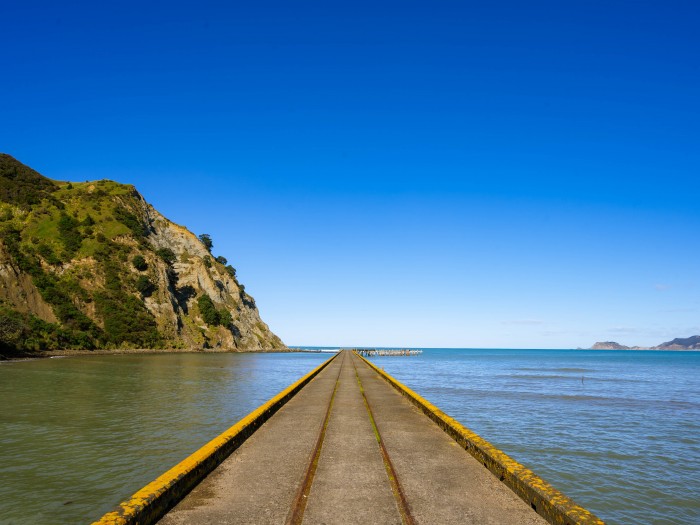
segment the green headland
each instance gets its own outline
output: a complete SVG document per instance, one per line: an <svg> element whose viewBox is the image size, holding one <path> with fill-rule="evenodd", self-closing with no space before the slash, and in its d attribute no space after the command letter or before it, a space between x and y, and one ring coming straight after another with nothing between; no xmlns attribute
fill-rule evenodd
<svg viewBox="0 0 700 525"><path fill-rule="evenodd" d="M287 348L261 319L254 300L237 279L236 271L223 255L213 256L213 239L205 234L197 236L185 228L170 221L153 208L132 185L103 180L88 182L62 182L49 179L7 154L0 154L0 354L4 357L30 356L58 350L181 349L215 349L237 351L281 350Z"/></svg>

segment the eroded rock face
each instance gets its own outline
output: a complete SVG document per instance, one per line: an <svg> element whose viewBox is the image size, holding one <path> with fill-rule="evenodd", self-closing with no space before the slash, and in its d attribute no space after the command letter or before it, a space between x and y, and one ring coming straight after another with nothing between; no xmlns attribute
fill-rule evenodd
<svg viewBox="0 0 700 525"><path fill-rule="evenodd" d="M177 255L177 260L170 267L157 259L151 260L158 268L158 293L146 300L146 306L158 320L164 331L170 334L177 334L190 346L208 346L244 350L269 350L286 348L282 342L261 319L254 300L242 290L237 280L230 275L221 264L215 262L200 240L189 230L168 220L141 198L140 203L143 215L152 228L147 240L156 249L168 248ZM197 298L206 293L218 308L224 308L230 312L233 320L233 327L208 327L198 314ZM208 258L211 264L204 264Z"/></svg>
<svg viewBox="0 0 700 525"><path fill-rule="evenodd" d="M44 300L36 287L33 283L31 277L17 269L13 264L1 244L0 247L0 298L15 306L18 311L32 313L38 317L48 322L56 323L57 319L50 305Z"/></svg>

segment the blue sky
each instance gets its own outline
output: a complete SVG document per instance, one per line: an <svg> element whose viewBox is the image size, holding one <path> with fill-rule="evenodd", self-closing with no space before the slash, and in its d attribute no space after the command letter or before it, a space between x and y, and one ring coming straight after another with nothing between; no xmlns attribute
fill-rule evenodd
<svg viewBox="0 0 700 525"><path fill-rule="evenodd" d="M569 348L606 340L645 345L700 333L699 275L700 41L695 28L700 9L691 2L286 2L25 2L3 6L0 148L51 178L66 180L112 179L133 184L167 217L215 240L214 254L227 256L258 305L265 320L289 345L340 345Z"/></svg>

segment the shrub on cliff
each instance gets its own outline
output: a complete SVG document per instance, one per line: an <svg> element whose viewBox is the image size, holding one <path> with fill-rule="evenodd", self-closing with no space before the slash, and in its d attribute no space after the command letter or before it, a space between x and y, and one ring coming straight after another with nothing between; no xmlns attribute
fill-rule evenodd
<svg viewBox="0 0 700 525"><path fill-rule="evenodd" d="M156 251L156 255L157 255L164 261L169 265L174 263L177 259L176 254L169 248L161 248Z"/></svg>
<svg viewBox="0 0 700 525"><path fill-rule="evenodd" d="M135 284L135 288L140 292L143 297L150 297L155 290L155 286L150 280L149 278L144 275L140 275Z"/></svg>
<svg viewBox="0 0 700 525"><path fill-rule="evenodd" d="M160 336L157 330L155 319L145 308L143 302L132 295L125 292L99 292L94 295L98 312L104 321L104 330L108 343L118 347L126 344L133 345L143 348L151 348L157 346L160 341Z"/></svg>
<svg viewBox="0 0 700 525"><path fill-rule="evenodd" d="M232 325L233 319L231 313L225 308L217 309L212 300L207 294L203 294L198 300L198 306L203 319L206 324L210 326L223 326L228 328Z"/></svg>
<svg viewBox="0 0 700 525"><path fill-rule="evenodd" d="M231 315L230 311L226 310L227 309L223 309L219 311L219 317L220 325L224 326L225 327L230 327L233 321L232 315Z"/></svg>
<svg viewBox="0 0 700 525"><path fill-rule="evenodd" d="M7 355L20 355L30 352L42 350L50 350L71 348L82 349L90 349L95 348L95 340L87 333L77 330L62 327L56 324L47 322L30 313L21 313L5 305L0 305L0 350Z"/></svg>
<svg viewBox="0 0 700 525"><path fill-rule="evenodd" d="M114 212L114 218L126 226L131 230L135 237L140 238L147 236L149 232L147 225L142 222L138 217L130 212L122 206L117 206Z"/></svg>
<svg viewBox="0 0 700 525"><path fill-rule="evenodd" d="M64 246L65 252L65 258L68 260L72 258L80 248L82 243L82 237L78 229L79 221L73 217L65 213L61 213L58 224L59 237Z"/></svg>
<svg viewBox="0 0 700 525"><path fill-rule="evenodd" d="M203 319L206 324L212 326L218 326L220 323L220 317L218 312L209 295L205 294L198 299L198 306Z"/></svg>
<svg viewBox="0 0 700 525"><path fill-rule="evenodd" d="M206 249L207 249L210 253L213 247L213 242L210 235L208 234L200 234L198 238L204 245Z"/></svg>
<svg viewBox="0 0 700 525"><path fill-rule="evenodd" d="M144 257L140 255L133 256L132 263L134 267L134 268L140 271L145 271L148 267L147 263Z"/></svg>

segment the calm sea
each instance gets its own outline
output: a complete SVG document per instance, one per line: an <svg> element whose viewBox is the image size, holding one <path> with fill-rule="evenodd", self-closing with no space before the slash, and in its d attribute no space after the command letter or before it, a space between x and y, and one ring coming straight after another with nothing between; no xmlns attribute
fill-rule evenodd
<svg viewBox="0 0 700 525"><path fill-rule="evenodd" d="M611 524L661 524L700 523L700 353L654 352L429 349L420 356L373 358L374 362L570 496ZM328 357L324 354L189 354L63 358L0 364L0 524L90 523Z"/></svg>

